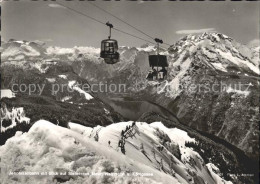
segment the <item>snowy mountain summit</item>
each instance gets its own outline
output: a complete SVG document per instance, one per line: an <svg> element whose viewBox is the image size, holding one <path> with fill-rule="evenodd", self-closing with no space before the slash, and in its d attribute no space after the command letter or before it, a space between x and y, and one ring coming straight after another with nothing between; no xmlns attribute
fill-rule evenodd
<svg viewBox="0 0 260 184"><path fill-rule="evenodd" d="M30 171L36 173L36 176L10 176L3 175L8 168L2 167L1 179L5 183L10 183L14 180L24 183L30 184L41 183L51 183L55 181L66 183L104 183L116 183L120 184L125 182L154 184L158 183L167 184L171 183L190 184L192 183L229 184L233 183L224 180L219 172L217 167L210 163L206 164L200 155L191 148L185 146L185 142L196 143L195 139L188 136L186 132L176 128L169 129L159 122L155 122L149 125L143 122L123 122L114 124L104 127L99 126L92 128L73 123L69 123L70 129L60 127L44 120L40 120L34 124L28 133L17 132L15 136L9 139L5 145L0 147L0 155L3 155L1 165L7 164L16 172ZM119 148L118 143L122 138L121 130L125 131L125 153L123 154ZM58 174L45 177L37 176L37 172L43 171L57 173L67 173L63 175ZM15 161L10 164L10 159ZM21 153L17 155L17 151Z"/></svg>
<svg viewBox="0 0 260 184"><path fill-rule="evenodd" d="M244 45L240 44L233 39L223 34L219 33L206 33L199 35L189 35L183 38L177 42L169 48L169 52L174 54L178 57L190 55L199 60L204 60L208 67L224 72L239 73L241 69L246 72L253 74L259 74L259 70L258 66L259 64L251 60L254 51Z"/></svg>

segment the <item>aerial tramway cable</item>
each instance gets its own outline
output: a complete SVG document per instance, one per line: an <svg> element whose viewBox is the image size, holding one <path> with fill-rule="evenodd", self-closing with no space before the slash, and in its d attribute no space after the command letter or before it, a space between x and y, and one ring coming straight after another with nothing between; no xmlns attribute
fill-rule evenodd
<svg viewBox="0 0 260 184"><path fill-rule="evenodd" d="M106 23L101 21L86 14L72 8L68 6L62 4L58 2L55 3L58 4L72 11L88 18L101 24L106 25ZM131 36L144 41L148 42L152 44L154 44L154 42L152 42L143 38L140 37L124 31L114 27L111 29L113 29L124 34Z"/></svg>
<svg viewBox="0 0 260 184"><path fill-rule="evenodd" d="M119 53L117 52L118 48L118 45L116 40L110 39L111 35L111 29L113 29L117 31L147 42L150 43L154 44L154 43L148 40L144 39L140 37L113 27L113 25L109 23L110 22L105 23L82 12L74 9L70 7L57 2L55 3L59 4L59 5L79 14L97 22L104 25L109 26L109 36L107 40L103 40L101 43L101 51L100 55L102 59L103 57L105 61L108 64L114 64L118 62L119 62ZM165 71L165 67L163 63L167 63L167 57L163 55L159 55L159 43L163 44L163 41L157 38L154 38L133 26L121 19L110 13L102 8L101 8L93 3L90 4L94 5L104 11L110 15L117 18L118 19L128 25L142 33L151 38L156 42L157 46L157 52L158 52L156 56L157 60L157 69L158 71L158 66L162 67ZM154 56L152 55L150 57L149 55L149 60L150 66ZM165 65L168 66L168 64Z"/></svg>
<svg viewBox="0 0 260 184"><path fill-rule="evenodd" d="M156 38L153 37L144 32L132 25L120 18L104 9L94 3L90 1L87 2L99 9L110 15L115 18L129 26L141 33L145 35L151 39L155 40ZM170 44L166 43L161 43L169 46L171 46Z"/></svg>
<svg viewBox="0 0 260 184"><path fill-rule="evenodd" d="M126 24L136 30L140 32L148 37L152 39L155 39L153 37L145 33L139 29L134 26L133 26L120 18L111 13L104 9L100 7L94 3L90 1L87 2L99 9L110 15L115 18Z"/></svg>

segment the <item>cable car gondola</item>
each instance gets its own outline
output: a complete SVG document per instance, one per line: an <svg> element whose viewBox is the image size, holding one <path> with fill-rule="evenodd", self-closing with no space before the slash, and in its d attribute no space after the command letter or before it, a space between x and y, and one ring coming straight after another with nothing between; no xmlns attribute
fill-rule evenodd
<svg viewBox="0 0 260 184"><path fill-rule="evenodd" d="M104 58L105 63L110 64L114 64L118 62L119 62L120 57L118 52L118 45L117 40L111 39L111 28L113 28L113 25L108 22L106 24L109 28L109 34L108 39L102 40L101 44L101 48L100 57L103 58Z"/></svg>
<svg viewBox="0 0 260 184"><path fill-rule="evenodd" d="M146 78L148 80L165 80L167 77L167 69L166 69L168 66L167 57L164 55L159 55L159 43L163 44L163 41L157 38L155 38L155 40L157 43L157 55L149 55L149 65L152 69L148 74ZM160 71L159 69L160 66ZM155 68L156 66L156 70Z"/></svg>

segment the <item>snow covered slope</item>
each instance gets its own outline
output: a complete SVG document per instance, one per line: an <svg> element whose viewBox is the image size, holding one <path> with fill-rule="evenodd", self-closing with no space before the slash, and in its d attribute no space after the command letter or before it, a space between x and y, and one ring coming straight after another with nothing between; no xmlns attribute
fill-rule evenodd
<svg viewBox="0 0 260 184"><path fill-rule="evenodd" d="M71 183L109 183L150 183L174 184L191 183L231 183L224 180L213 170L217 170L216 166L211 164L205 165L203 160L198 153L185 146L185 141L196 141L187 135L187 133L176 128L172 129L168 129L158 122L153 123L149 125L145 123L138 122L133 128L136 133L131 137L127 138L125 146L126 152L124 156L117 148L117 143L120 138L121 131L127 126L131 126L133 122L123 122L103 127L88 128L74 123L69 124L71 129L60 127L44 120L40 120L34 124L28 133L17 132L16 135L8 140L5 145L0 147L1 164L1 179L4 184L17 182L31 184L42 183L51 183L56 180L60 182ZM37 172L63 172L70 173L70 175L42 176L37 176ZM22 176L23 172L36 172L33 176ZM91 135L95 135L97 129L99 136L97 143ZM181 157L177 158L175 155L179 147ZM115 173L125 174L122 176L115 176ZM85 173L90 173L91 176L81 175ZM14 171L13 175L6 174ZM111 141L111 146L108 145L108 141ZM101 175L95 175L91 173L98 173ZM8 170L12 167L12 171ZM21 174L20 176L14 174Z"/></svg>
<svg viewBox="0 0 260 184"><path fill-rule="evenodd" d="M185 146L185 142L196 142L195 139L189 137L186 132L177 128L168 129L160 122L155 122L149 125L149 124L142 122L137 122L132 128L133 123L134 122L121 122L104 127L98 126L92 129L93 128L84 127L80 125L72 123L69 123L69 127L73 130L92 140L96 140L103 145L108 147L121 153L118 143L121 138L121 132L131 126L133 133L130 128L129 128L126 134L130 135L125 141L125 156L135 161L135 163L141 163L152 168L156 168L156 170L160 171L162 176L165 173L176 179L181 183L201 183L202 181L209 183L232 183L224 181L223 179L212 171L210 171L199 154L191 149ZM170 182L159 179L164 183L168 183ZM111 144L107 144L109 140ZM216 179L214 175L218 176Z"/></svg>

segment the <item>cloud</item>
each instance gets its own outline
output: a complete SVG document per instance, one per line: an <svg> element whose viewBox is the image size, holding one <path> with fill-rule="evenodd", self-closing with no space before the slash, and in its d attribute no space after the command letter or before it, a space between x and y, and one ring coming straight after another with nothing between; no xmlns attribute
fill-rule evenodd
<svg viewBox="0 0 260 184"><path fill-rule="evenodd" d="M33 42L38 43L36 44L42 45L42 46L46 44L46 42L51 42L54 40L50 39L42 39L38 40L34 40Z"/></svg>
<svg viewBox="0 0 260 184"><path fill-rule="evenodd" d="M45 45L45 42L40 40L34 40L34 42L42 46Z"/></svg>
<svg viewBox="0 0 260 184"><path fill-rule="evenodd" d="M253 39L255 40L251 40L247 45L250 47L255 47L260 45L260 40L258 39Z"/></svg>
<svg viewBox="0 0 260 184"><path fill-rule="evenodd" d="M58 4L48 4L49 7L54 8L61 8L65 9L67 8Z"/></svg>
<svg viewBox="0 0 260 184"><path fill-rule="evenodd" d="M42 41L48 42L52 42L54 40L50 39L43 39Z"/></svg>
<svg viewBox="0 0 260 184"><path fill-rule="evenodd" d="M145 3L145 2L141 0L137 2L137 4L141 4Z"/></svg>
<svg viewBox="0 0 260 184"><path fill-rule="evenodd" d="M206 32L210 32L215 31L215 28L204 28L204 29L190 30L182 30L176 31L176 34L197 34Z"/></svg>

